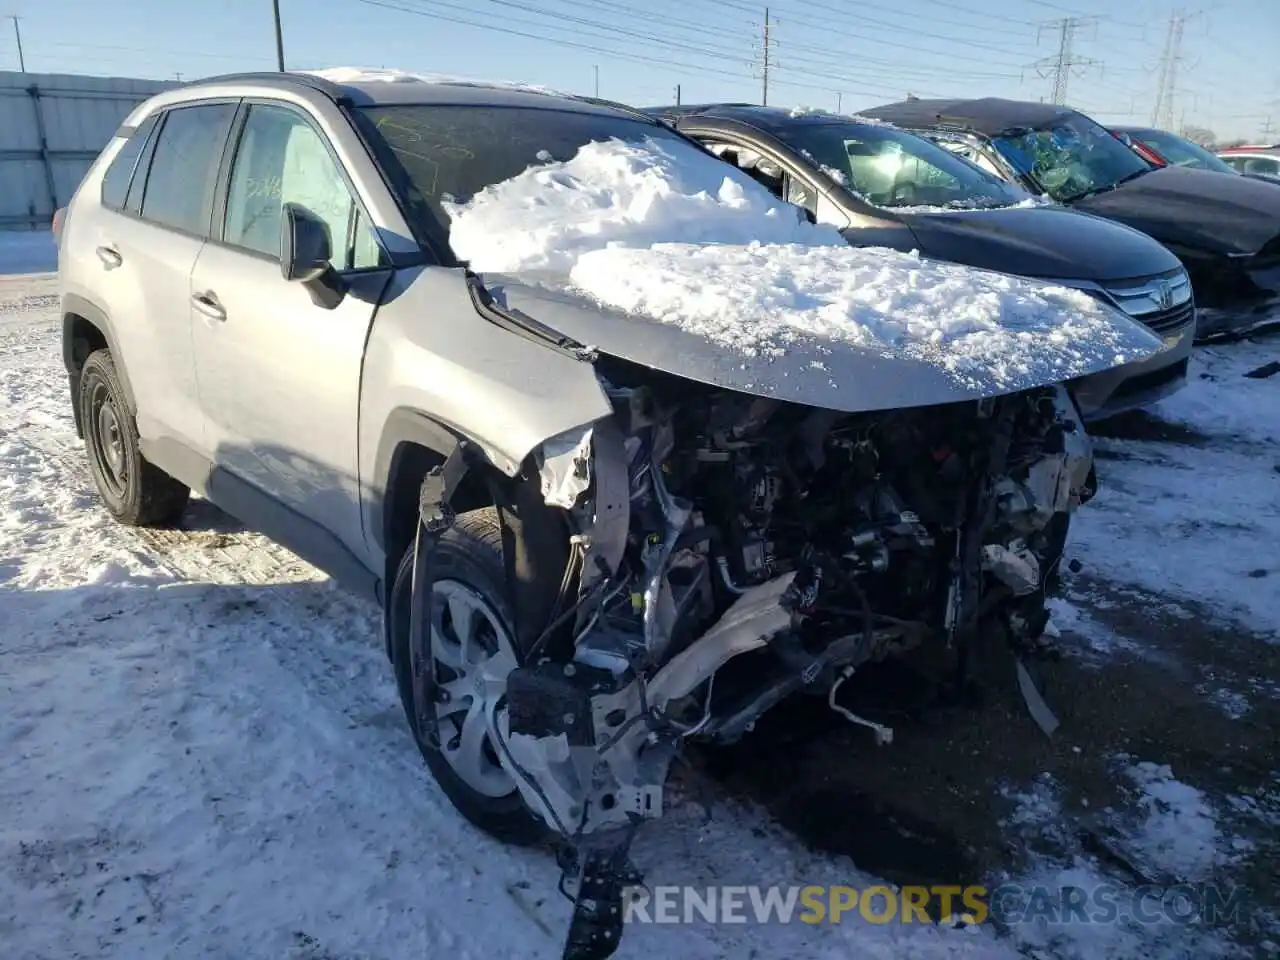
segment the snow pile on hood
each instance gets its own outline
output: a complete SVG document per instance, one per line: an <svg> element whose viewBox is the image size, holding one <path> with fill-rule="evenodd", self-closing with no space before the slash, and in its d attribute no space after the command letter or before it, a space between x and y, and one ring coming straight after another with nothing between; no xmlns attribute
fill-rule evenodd
<svg viewBox="0 0 1280 960"><path fill-rule="evenodd" d="M532 167L516 177L483 190L468 202L445 204L451 218L450 243L456 254L480 271L514 273L543 270L569 274L584 255L610 247L643 248L669 244L732 246L789 244L843 246L844 242L833 228L817 229L800 219L796 208L778 201L748 177L719 162L695 153L696 165L651 138L640 145L614 140L586 144L572 160Z"/></svg>
<svg viewBox="0 0 1280 960"><path fill-rule="evenodd" d="M1009 389L1069 378L1150 355L1159 347L1156 338L1118 312L1080 291L934 261L886 249L852 248L832 226L814 226L736 169L676 144L649 139L635 144L615 140L585 145L572 160L533 167L462 202L447 204L454 252L478 272L551 275L605 306L680 328L748 356L779 356L796 343L844 343L887 357L921 360L941 367L962 381L991 383Z"/></svg>

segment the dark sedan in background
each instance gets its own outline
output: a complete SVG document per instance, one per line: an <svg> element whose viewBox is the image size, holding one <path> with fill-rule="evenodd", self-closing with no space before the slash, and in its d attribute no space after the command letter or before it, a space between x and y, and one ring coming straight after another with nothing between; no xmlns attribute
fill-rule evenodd
<svg viewBox="0 0 1280 960"><path fill-rule="evenodd" d="M1240 173L1206 148L1169 132L1155 128L1130 126L1110 127L1112 134L1154 166L1182 166L1222 173L1235 174Z"/></svg>
<svg viewBox="0 0 1280 960"><path fill-rule="evenodd" d="M1195 308L1189 279L1175 257L1146 235L1121 225L1043 202L924 139L883 123L816 111L794 111L740 104L708 104L648 108L645 112L663 119L808 213L811 220L835 226L854 246L880 246L986 269L1082 288L1146 324L1163 338L1167 349L1143 363L1122 367L1077 385L1075 393L1087 418L1096 419L1153 401L1184 386L1195 327Z"/></svg>
<svg viewBox="0 0 1280 960"><path fill-rule="evenodd" d="M1008 181L1046 195L1070 207L1125 223L1156 238L1180 258L1190 273L1200 307L1233 307L1233 314L1201 313L1201 335L1224 332L1228 325L1253 323L1247 307L1259 306L1280 294L1280 193L1270 184L1178 166L1154 168L1089 117L1062 105L988 98L973 100L909 100L874 108L864 113L928 137Z"/></svg>

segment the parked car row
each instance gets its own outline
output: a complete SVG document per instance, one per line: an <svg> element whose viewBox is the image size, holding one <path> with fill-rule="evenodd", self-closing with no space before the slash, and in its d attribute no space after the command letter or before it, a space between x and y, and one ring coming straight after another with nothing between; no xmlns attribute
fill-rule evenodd
<svg viewBox="0 0 1280 960"><path fill-rule="evenodd" d="M1280 193L1271 184L1178 166L1155 168L1087 116L1063 106L988 98L964 101L910 100L864 111L966 154L1003 178L1075 209L1127 224L1156 239L1179 257L1191 276L1198 306L1219 308L1240 307L1280 294ZM1219 332L1219 326L1202 332Z"/></svg>
<svg viewBox="0 0 1280 960"><path fill-rule="evenodd" d="M1098 217L1082 216L1062 206L1038 203L1019 185L1008 182L924 139L889 124L829 114L736 104L647 108L760 182L778 196L802 207L813 221L835 226L852 245L918 250L928 257L1044 280L1089 291L1144 323L1164 340L1164 350L1154 358L1091 379L1076 395L1087 418L1097 419L1150 403L1184 385L1197 322L1191 284L1176 256L1141 232Z"/></svg>
<svg viewBox="0 0 1280 960"><path fill-rule="evenodd" d="M1280 182L1280 144L1269 146L1246 146L1224 149L1216 155L1236 172L1273 181Z"/></svg>
<svg viewBox="0 0 1280 960"><path fill-rule="evenodd" d="M556 841L575 904L564 957L595 960L612 955L623 933L622 891L639 880L628 854L638 824L662 815L667 771L685 741L736 742L782 700L813 693L887 746L894 731L836 702L851 674L924 647L953 691L967 690L981 670L1015 685L1046 732L1057 726L1028 666L1044 644L1050 579L1061 561L1069 518L1097 489L1087 418L1153 399L1185 381L1197 300L1261 293L1269 257L1280 266L1280 190L1242 178L1149 166L1092 121L1064 109L996 101L900 104L874 111L897 123L738 105L637 109L504 85L342 71L321 76L275 73L214 77L158 94L130 114L57 220L64 365L91 475L108 512L126 525L177 525L193 490L382 605L392 674L415 742L444 794L474 825L508 842ZM1257 289L1227 289L1232 270Z"/></svg>

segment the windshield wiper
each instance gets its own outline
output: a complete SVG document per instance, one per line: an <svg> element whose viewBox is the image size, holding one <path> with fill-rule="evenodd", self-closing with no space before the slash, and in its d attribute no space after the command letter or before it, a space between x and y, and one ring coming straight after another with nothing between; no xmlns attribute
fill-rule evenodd
<svg viewBox="0 0 1280 960"><path fill-rule="evenodd" d="M1129 182L1152 172L1153 168L1147 167L1136 171L1121 178L1116 182L1116 186Z"/></svg>
<svg viewBox="0 0 1280 960"><path fill-rule="evenodd" d="M1061 199L1061 203L1069 203L1115 190L1121 185L1151 172L1151 167L1133 172L1109 184L1090 188Z"/></svg>

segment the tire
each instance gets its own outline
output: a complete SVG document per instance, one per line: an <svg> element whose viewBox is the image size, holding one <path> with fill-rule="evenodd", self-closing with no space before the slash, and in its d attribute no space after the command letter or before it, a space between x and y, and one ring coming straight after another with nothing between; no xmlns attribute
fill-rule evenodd
<svg viewBox="0 0 1280 960"><path fill-rule="evenodd" d="M92 478L109 513L118 521L126 525L147 527L172 525L180 519L189 499L190 489L145 460L141 453L135 418L130 414L112 357L107 349L100 349L89 355L80 374L77 401Z"/></svg>
<svg viewBox="0 0 1280 960"><path fill-rule="evenodd" d="M428 745L420 733L414 707L409 650L414 555L411 546L400 562L388 602L387 612L393 663L400 698L413 736L429 770L453 805L472 824L504 843L526 846L540 843L549 838L549 829L528 808L509 774L510 791L496 796L498 780L494 777L494 789L482 792L465 779L446 754L448 742L461 740L462 732L452 728L462 710L440 721L440 749ZM443 622L450 604L441 591L462 589L452 596L465 596L468 590L486 605L491 622L481 624L480 630L497 625L506 631L507 645L516 663L523 662L523 652L515 648L514 622L504 588L506 576L502 547L502 530L496 509L488 508L461 514L439 540L433 560L434 572L432 609L438 632L447 633L455 628ZM433 635L431 648L440 685L428 681L428 695L436 704L438 692L451 679L462 679L436 655L437 641ZM486 739L486 749L495 761L500 747Z"/></svg>

